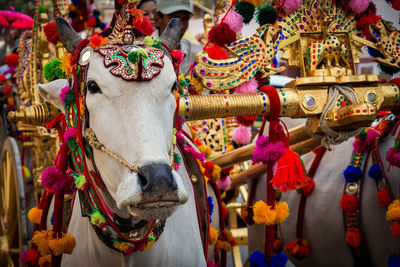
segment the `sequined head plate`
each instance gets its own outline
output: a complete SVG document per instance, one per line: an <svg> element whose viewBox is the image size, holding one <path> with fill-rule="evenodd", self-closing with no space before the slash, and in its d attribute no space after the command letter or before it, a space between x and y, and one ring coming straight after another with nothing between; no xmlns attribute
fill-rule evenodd
<svg viewBox="0 0 400 267"><path fill-rule="evenodd" d="M133 81L150 80L159 74L164 65L163 59L165 51L154 48L144 46L128 45L107 45L96 50L99 53L104 56L104 64L106 68L113 66L115 66L109 71L114 75L128 81ZM147 56L140 57L138 61L134 63L128 59L128 54L139 49L144 50Z"/></svg>

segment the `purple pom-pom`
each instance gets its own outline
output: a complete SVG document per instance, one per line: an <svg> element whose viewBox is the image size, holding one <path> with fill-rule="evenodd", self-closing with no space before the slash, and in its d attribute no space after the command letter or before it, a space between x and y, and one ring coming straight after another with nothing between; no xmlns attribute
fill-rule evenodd
<svg viewBox="0 0 400 267"><path fill-rule="evenodd" d="M57 193L68 194L72 194L73 192L73 187L74 179L71 175L64 173L58 169L54 166L50 166L44 170L41 177L42 185L45 188L51 189Z"/></svg>
<svg viewBox="0 0 400 267"><path fill-rule="evenodd" d="M398 167L400 167L400 152L396 152L396 149L394 148L390 149L388 149L386 153L385 158L391 165Z"/></svg>
<svg viewBox="0 0 400 267"><path fill-rule="evenodd" d="M379 180L382 176L382 171L381 167L377 164L373 164L370 168L368 174L368 176L375 180Z"/></svg>
<svg viewBox="0 0 400 267"><path fill-rule="evenodd" d="M26 258L27 257L28 251L26 250L27 251L22 251L20 255L20 260L22 264L23 265L25 266L29 264L27 263Z"/></svg>
<svg viewBox="0 0 400 267"><path fill-rule="evenodd" d="M287 15L297 10L301 7L303 0L285 0L282 7Z"/></svg>
<svg viewBox="0 0 400 267"><path fill-rule="evenodd" d="M359 140L361 139L356 139L353 143L353 147L356 153L362 153L366 151L366 146L364 142L365 141Z"/></svg>
<svg viewBox="0 0 400 267"><path fill-rule="evenodd" d="M70 128L66 131L65 132L63 136L66 141L70 139L74 139L76 138L78 133L76 129L74 128Z"/></svg>
<svg viewBox="0 0 400 267"><path fill-rule="evenodd" d="M357 14L359 14L363 12L368 8L370 1L371 0L350 0L349 4L351 9Z"/></svg>
<svg viewBox="0 0 400 267"><path fill-rule="evenodd" d="M59 95L62 102L63 103L65 103L66 97L67 95L69 90L73 88L70 88L72 87L66 86L62 88L61 91L60 95Z"/></svg>
<svg viewBox="0 0 400 267"><path fill-rule="evenodd" d="M344 170L343 174L345 178L348 183L352 183L357 181L361 178L362 174L362 170L359 168L352 165L350 165Z"/></svg>
<svg viewBox="0 0 400 267"><path fill-rule="evenodd" d="M201 161L202 162L206 161L205 160L205 154L200 152L199 152L193 148L189 146L185 146L185 150L191 155L195 158Z"/></svg>
<svg viewBox="0 0 400 267"><path fill-rule="evenodd" d="M287 148L286 147L283 142L279 142L275 144L271 143L268 143L268 137L266 136L259 136L256 142L256 147L254 152L253 153L253 161L256 163L262 162L264 164L277 161L285 152Z"/></svg>

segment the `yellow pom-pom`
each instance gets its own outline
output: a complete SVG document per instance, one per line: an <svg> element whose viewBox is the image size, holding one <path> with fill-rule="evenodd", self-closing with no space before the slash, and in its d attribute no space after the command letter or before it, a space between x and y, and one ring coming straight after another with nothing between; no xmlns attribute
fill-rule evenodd
<svg viewBox="0 0 400 267"><path fill-rule="evenodd" d="M202 94L204 92L204 88L199 80L195 78L191 78L190 81L191 83L194 87L196 91L200 94Z"/></svg>
<svg viewBox="0 0 400 267"><path fill-rule="evenodd" d="M276 224L281 223L286 220L286 219L289 215L289 208L287 203L285 202L277 202L275 206L276 217L275 222Z"/></svg>
<svg viewBox="0 0 400 267"><path fill-rule="evenodd" d="M216 182L220 179L221 173L221 169L218 165L214 165L214 168L211 174L212 178L211 176L213 182L215 183Z"/></svg>
<svg viewBox="0 0 400 267"><path fill-rule="evenodd" d="M214 245L217 241L218 237L218 232L214 227L210 227L209 232L209 243L210 245Z"/></svg>
<svg viewBox="0 0 400 267"><path fill-rule="evenodd" d="M197 135L197 131L198 131L196 127L192 125L188 125L189 127L190 132L193 139L196 139L198 134Z"/></svg>
<svg viewBox="0 0 400 267"><path fill-rule="evenodd" d="M123 242L115 241L114 243L114 247L120 251L124 253L126 253L131 246L132 248L132 244L131 244L127 242Z"/></svg>
<svg viewBox="0 0 400 267"><path fill-rule="evenodd" d="M65 54L61 59L61 69L63 73L67 76L71 75L72 73L72 69L73 69L71 64L70 63L72 55L72 54L67 53L69 54Z"/></svg>
<svg viewBox="0 0 400 267"><path fill-rule="evenodd" d="M229 145L226 149L226 153L230 152L236 149L231 145Z"/></svg>
<svg viewBox="0 0 400 267"><path fill-rule="evenodd" d="M386 214L386 218L389 222L390 221L400 220L400 202L399 200L395 200L388 206L388 210Z"/></svg>
<svg viewBox="0 0 400 267"><path fill-rule="evenodd" d="M67 233L63 239L63 253L68 254L72 254L73 251L76 245L76 241L73 235Z"/></svg>
<svg viewBox="0 0 400 267"><path fill-rule="evenodd" d="M205 157L206 159L210 157L212 153L212 149L210 147L203 144L197 147L199 148L197 149L201 150L199 151L205 154Z"/></svg>
<svg viewBox="0 0 400 267"><path fill-rule="evenodd" d="M49 240L50 242L53 238L52 237L52 232L50 231L37 231L32 238L32 242L37 246L37 249L41 256L51 254L51 249L49 245Z"/></svg>
<svg viewBox="0 0 400 267"><path fill-rule="evenodd" d="M260 224L273 225L275 222L276 217L276 213L274 209L273 211L270 206L269 206L264 202L260 200L261 201L256 202L253 207L253 212L254 214L253 219L255 223Z"/></svg>
<svg viewBox="0 0 400 267"><path fill-rule="evenodd" d="M40 224L41 219L42 215L42 209L40 209L36 207L33 207L28 213L28 218L32 223L36 224Z"/></svg>
<svg viewBox="0 0 400 267"><path fill-rule="evenodd" d="M31 177L31 175L30 171L27 167L23 166L22 165L23 171L23 175L24 179L27 179Z"/></svg>
<svg viewBox="0 0 400 267"><path fill-rule="evenodd" d="M243 2L247 2L251 4L255 7L257 7L261 5L264 1L265 0L243 0Z"/></svg>

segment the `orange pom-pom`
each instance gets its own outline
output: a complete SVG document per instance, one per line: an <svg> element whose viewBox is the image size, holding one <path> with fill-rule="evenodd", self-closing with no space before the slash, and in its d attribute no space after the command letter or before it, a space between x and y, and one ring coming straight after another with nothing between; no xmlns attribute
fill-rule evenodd
<svg viewBox="0 0 400 267"><path fill-rule="evenodd" d="M205 157L206 159L210 157L212 153L212 149L210 147L203 144L199 144L197 148L199 149L199 151L205 154Z"/></svg>
<svg viewBox="0 0 400 267"><path fill-rule="evenodd" d="M277 238L276 238L273 243L273 246L274 252L278 252L277 253L281 251L282 249L282 243L281 239Z"/></svg>
<svg viewBox="0 0 400 267"><path fill-rule="evenodd" d="M221 169L218 165L214 165L214 167L211 173L211 178L212 182L216 183L220 178L221 176Z"/></svg>
<svg viewBox="0 0 400 267"><path fill-rule="evenodd" d="M388 210L386 214L386 219L389 221L400 220L400 202L399 200L395 200L389 205Z"/></svg>
<svg viewBox="0 0 400 267"><path fill-rule="evenodd" d="M32 223L36 224L40 224L41 219L42 215L42 209L38 209L37 207L33 207L28 213L28 218Z"/></svg>
<svg viewBox="0 0 400 267"><path fill-rule="evenodd" d="M51 254L51 249L49 245L49 241L52 240L52 232L50 231L37 231L32 238L32 242L37 246L37 250L39 251L40 255L46 255Z"/></svg>
<svg viewBox="0 0 400 267"><path fill-rule="evenodd" d="M225 230L223 230L222 235L222 240L227 242L229 243L234 239L232 234L231 231Z"/></svg>
<svg viewBox="0 0 400 267"><path fill-rule="evenodd" d="M216 243L215 248L215 252L217 253L221 252L221 250L227 251L227 252L231 250L231 246L228 242L219 240Z"/></svg>
<svg viewBox="0 0 400 267"><path fill-rule="evenodd" d="M291 242L286 245L285 249L293 256L299 259L302 259L311 255L311 250L308 241L304 239L298 238L297 239L295 242Z"/></svg>
<svg viewBox="0 0 400 267"><path fill-rule="evenodd" d="M279 201L281 202L277 202L275 206L276 217L275 222L276 224L281 223L286 220L286 219L289 215L289 208L287 203L285 202Z"/></svg>
<svg viewBox="0 0 400 267"><path fill-rule="evenodd" d="M93 48L97 48L102 46L107 42L108 38L106 38L96 35L95 35L90 38L90 41L88 45Z"/></svg>
<svg viewBox="0 0 400 267"><path fill-rule="evenodd" d="M347 243L351 246L356 248L356 247L360 246L361 242L361 237L359 231L354 229L355 230L349 230L346 232L346 236L345 239Z"/></svg>
<svg viewBox="0 0 400 267"><path fill-rule="evenodd" d="M306 172L302 163L298 155L294 152L288 149L287 149L283 155L279 159L277 165L277 170L273 178L270 182L271 182L274 188L282 192L285 192L298 188L296 187L306 181Z"/></svg>
<svg viewBox="0 0 400 267"><path fill-rule="evenodd" d="M214 227L210 227L209 232L209 244L212 245L216 243L218 238L218 232Z"/></svg>
<svg viewBox="0 0 400 267"><path fill-rule="evenodd" d="M38 265L41 267L45 267L50 266L50 262L48 261L46 257L40 257L38 260Z"/></svg>
<svg viewBox="0 0 400 267"><path fill-rule="evenodd" d="M276 214L275 210L272 210L271 207L261 200L257 202L256 202L253 207L253 214L254 212L253 218L255 223L260 224L273 225L275 222L276 218Z"/></svg>

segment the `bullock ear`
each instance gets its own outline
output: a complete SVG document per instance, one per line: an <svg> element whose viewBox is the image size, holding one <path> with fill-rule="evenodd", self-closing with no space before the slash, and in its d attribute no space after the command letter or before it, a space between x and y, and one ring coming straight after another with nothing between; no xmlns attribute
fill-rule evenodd
<svg viewBox="0 0 400 267"><path fill-rule="evenodd" d="M61 89L66 86L67 86L69 80L65 79L58 79L51 82L44 84L38 84L37 87L39 94L48 102L49 102L59 109L64 113L65 113L64 106L60 98Z"/></svg>

